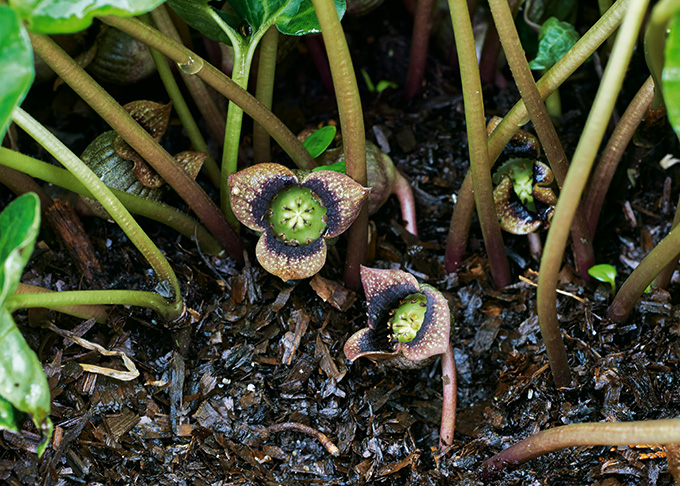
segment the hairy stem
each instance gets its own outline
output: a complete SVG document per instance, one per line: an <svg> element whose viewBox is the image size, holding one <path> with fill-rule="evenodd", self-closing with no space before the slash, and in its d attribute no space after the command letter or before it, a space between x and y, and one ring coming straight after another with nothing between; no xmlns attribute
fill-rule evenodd
<svg viewBox="0 0 680 486"><path fill-rule="evenodd" d="M495 285L500 289L511 282L509 266L493 200L486 127L481 85L471 21L465 0L449 0L449 5L459 61L463 92L470 161L470 170L473 182L475 203Z"/></svg>
<svg viewBox="0 0 680 486"><path fill-rule="evenodd" d="M649 77L630 103L613 132L601 156L598 164L593 174L585 200L585 211L591 234L595 235L604 200L616 170L624 152L651 103L654 92L654 85L653 78Z"/></svg>
<svg viewBox="0 0 680 486"><path fill-rule="evenodd" d="M443 389L442 416L440 428L440 435L439 444L440 448L451 445L453 442L455 427L455 421L457 402L457 383L455 359L453 349L449 342L447 350L441 358Z"/></svg>
<svg viewBox="0 0 680 486"><path fill-rule="evenodd" d="M566 447L608 445L649 444L661 445L672 444L680 442L680 418L620 423L587 423L562 426L542 431L507 448L484 462L480 471L481 478L485 479L503 469L506 465L517 466L537 457Z"/></svg>
<svg viewBox="0 0 680 486"><path fill-rule="evenodd" d="M535 83L517 32L515 26L512 13L506 0L489 0L492 13L506 57L516 83L559 186L563 186L569 167L569 162L547 110ZM591 280L587 270L594 265L594 255L591 238L583 211L583 206L579 203L571 229L572 240L574 247L574 255L577 269L580 277L586 281Z"/></svg>
<svg viewBox="0 0 680 486"><path fill-rule="evenodd" d="M206 171L211 181L215 187L219 187L220 175L220 170L215 161L210 154L207 144L201 133L195 120L179 88L166 59L160 52L153 48L149 48L150 52L162 81L184 128L191 143L194 150L208 154L204 162L203 167Z"/></svg>
<svg viewBox="0 0 680 486"><path fill-rule="evenodd" d="M411 99L421 91L423 82L427 58L429 41L432 24L432 13L434 2L433 0L417 0L412 33L409 65L405 87L405 94L407 99Z"/></svg>
<svg viewBox="0 0 680 486"><path fill-rule="evenodd" d="M557 311L556 293L558 276L571 224L609 120L627 68L649 0L631 0L629 8L625 15L620 34L617 39L577 147L557 204L551 226L549 230L539 271L537 295L537 309L541 331L548 355L554 380L557 387L569 386L571 379L571 374L560 332Z"/></svg>
<svg viewBox="0 0 680 486"><path fill-rule="evenodd" d="M346 173L365 188L367 184L365 136L363 113L354 69L345 37L333 0L312 0L321 28L331 71L338 107L340 124L343 140L343 147L346 163ZM361 288L359 273L360 266L365 262L368 234L368 221L367 206L365 203L360 214L347 232L348 249L344 273L344 279L347 286L355 290Z"/></svg>
<svg viewBox="0 0 680 486"><path fill-rule="evenodd" d="M562 84L579 66L583 64L619 26L631 0L618 0L579 40L536 84L543 101ZM453 213L447 241L445 264L447 272L451 273L456 271L462 261L465 250L474 208L474 199L471 174L469 171L461 187ZM527 122L527 109L521 99L506 115L489 137L488 142L489 158L490 162L495 162L505 146L520 127Z"/></svg>
<svg viewBox="0 0 680 486"><path fill-rule="evenodd" d="M90 169L50 132L19 107L15 107L12 116L14 122L33 138L73 174L96 198L139 250L152 267L160 281L168 282L172 287L175 299L171 302L155 294L160 300L156 299L148 306L159 312L161 316L170 319L178 318L183 310L183 304L176 275L167 261L160 251L121 203ZM73 300L69 305L88 303L92 302ZM98 305L103 302L93 302Z"/></svg>
<svg viewBox="0 0 680 486"><path fill-rule="evenodd" d="M317 165L299 140L278 118L246 91L241 88L223 73L189 49L167 37L158 31L133 18L127 18L108 16L100 18L100 20L125 32L161 52L167 57L179 64L184 65L190 62L195 65L200 67L195 74L207 84L238 105L257 122L264 126L270 134L300 169L312 170Z"/></svg>
<svg viewBox="0 0 680 486"><path fill-rule="evenodd" d="M201 224L191 217L173 207L160 202L147 199L115 189L109 188L115 197L131 212L167 225L190 239L195 237L203 252L210 254L218 254L221 250L220 245ZM84 187L72 174L65 170L0 146L0 168L11 168L33 177L38 178L84 196L94 198L91 192Z"/></svg>
<svg viewBox="0 0 680 486"><path fill-rule="evenodd" d="M226 221L215 204L189 175L175 163L174 159L98 84L47 36L30 34L32 45L39 56L97 112L130 144L187 203L236 262L243 264L242 246L239 238ZM143 22L137 21L140 25L144 26Z"/></svg>
<svg viewBox="0 0 680 486"><path fill-rule="evenodd" d="M226 121L225 115L218 107L215 103L205 84L201 78L178 69L185 84L205 122L212 136L218 143L223 144L223 140ZM161 5L149 13L155 24L160 31L178 44L182 44L180 36L169 14L165 5Z"/></svg>
<svg viewBox="0 0 680 486"><path fill-rule="evenodd" d="M256 98L267 108L271 110L272 106L279 34L278 30L275 26L271 26L263 37L260 45L259 58L256 87ZM258 163L271 161L270 137L263 126L255 122L253 129L253 135L254 163Z"/></svg>

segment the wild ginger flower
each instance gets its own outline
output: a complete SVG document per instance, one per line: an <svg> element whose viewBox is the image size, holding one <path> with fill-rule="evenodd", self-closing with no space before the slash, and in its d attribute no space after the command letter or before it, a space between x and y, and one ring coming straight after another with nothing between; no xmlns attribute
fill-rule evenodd
<svg viewBox="0 0 680 486"><path fill-rule="evenodd" d="M426 284L419 284L413 275L400 270L384 270L368 268L361 266L361 277L367 301L367 327L357 332L349 338L344 347L345 356L352 361L364 356L373 360L385 360L385 364L404 369L412 369L424 366L437 356L445 353L449 346L451 320L448 302L440 292Z"/></svg>
<svg viewBox="0 0 680 486"><path fill-rule="evenodd" d="M272 163L261 163L230 175L228 181L232 210L239 221L246 226L261 233L256 249L256 257L264 269L284 280L307 278L317 273L325 263L327 251L327 240L338 236L348 229L357 216L371 189L363 187L348 176L339 172L321 170L303 174L300 170L295 172L281 165Z"/></svg>

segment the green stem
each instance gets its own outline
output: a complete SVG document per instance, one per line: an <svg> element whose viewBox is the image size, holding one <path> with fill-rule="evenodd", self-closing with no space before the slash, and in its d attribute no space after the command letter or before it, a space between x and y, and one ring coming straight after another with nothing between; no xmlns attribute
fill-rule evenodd
<svg viewBox="0 0 680 486"><path fill-rule="evenodd" d="M321 28L331 71L338 106L340 125L342 133L347 174L363 186L367 186L365 132L363 114L356 76L343 30L333 0L312 0ZM360 265L365 262L368 236L368 219L367 206L365 203L360 214L347 232L348 248L344 272L344 279L347 286L355 290L361 288L359 273Z"/></svg>
<svg viewBox="0 0 680 486"><path fill-rule="evenodd" d="M677 254L662 270L655 279L653 283L653 287L667 289L669 285L674 272L677 267L678 259L679 255ZM672 224L671 231L680 224L680 199L677 205Z"/></svg>
<svg viewBox="0 0 680 486"><path fill-rule="evenodd" d="M509 65L516 83L556 179L559 187L563 186L569 167L568 160L553 124L534 80L516 29L513 16L506 0L489 0L494 21ZM574 247L574 257L579 276L587 281L591 279L587 270L594 265L594 255L591 238L583 210L583 205L579 204L571 229L572 240Z"/></svg>
<svg viewBox="0 0 680 486"><path fill-rule="evenodd" d="M130 144L187 203L236 262L243 264L242 246L240 240L213 202L188 173L177 165L174 160L119 104L60 48L48 36L29 34L33 47L37 54L96 111L104 118L114 130Z"/></svg>
<svg viewBox="0 0 680 486"><path fill-rule="evenodd" d="M667 25L671 18L680 7L680 0L661 0L654 7L648 21L644 38L644 47L645 57L649 69L655 84L655 89L654 98L651 106L653 110L658 110L664 107L662 87L662 74L665 58L665 47L667 31Z"/></svg>
<svg viewBox="0 0 680 486"><path fill-rule="evenodd" d="M160 202L147 199L115 189L109 188L116 198L131 212L159 222L172 228L190 239L195 237L202 250L209 254L216 254L221 251L221 247L205 228L191 217L173 207ZM95 198L72 174L65 170L0 146L0 166L11 168L33 177L41 179L87 197Z"/></svg>
<svg viewBox="0 0 680 486"><path fill-rule="evenodd" d="M202 79L192 74L188 74L181 69L178 70L181 76L212 136L219 144L223 144L223 140L226 121L225 115L216 104ZM158 29L164 34L180 45L182 44L181 37L167 11L166 5L161 5L149 13ZM214 186L219 187L219 182Z"/></svg>
<svg viewBox="0 0 680 486"><path fill-rule="evenodd" d="M210 154L207 144L201 133L199 128L182 94L166 59L160 52L153 48L149 48L150 52L162 81L184 128L191 143L194 150L208 154L204 162L203 167L206 171L211 181L215 187L219 187L220 177L220 170L215 161Z"/></svg>
<svg viewBox="0 0 680 486"><path fill-rule="evenodd" d="M568 447L583 446L645 444L663 445L676 443L680 442L680 418L618 423L587 423L562 426L542 431L507 448L484 462L481 468L480 475L484 481L501 470L507 465L512 466L518 466L536 457Z"/></svg>
<svg viewBox="0 0 680 486"><path fill-rule="evenodd" d="M604 200L616 170L624 152L651 103L654 93L654 85L653 78L649 77L630 103L613 132L602 154L591 179L588 191L585 198L585 211L591 234L595 235Z"/></svg>
<svg viewBox="0 0 680 486"><path fill-rule="evenodd" d="M556 386L561 387L568 386L571 381L571 375L559 327L556 296L558 276L571 225L608 122L622 84L623 80L649 0L631 0L609 61L574 155L572 163L563 186L547 238L539 271L537 298L537 307L540 326Z"/></svg>
<svg viewBox="0 0 680 486"><path fill-rule="evenodd" d="M162 317L168 320L173 320L181 315L182 307L177 310L168 308L168 302L165 298L154 292L126 290L86 290L82 291L75 291L11 294L5 301L6 308L12 312L17 309L24 308L44 307L72 314L74 306L89 305L129 305L150 308Z"/></svg>
<svg viewBox="0 0 680 486"><path fill-rule="evenodd" d="M485 118L481 84L471 21L466 0L449 0L449 5L459 61L464 103L470 160L470 171L472 175L475 203L495 285L499 288L509 285L511 281L509 266L493 199Z"/></svg>
<svg viewBox="0 0 680 486"><path fill-rule="evenodd" d="M88 319L93 318L100 323L106 323L110 309L109 307L98 305L76 305L61 306L52 310L54 310L83 319ZM14 296L20 294L41 294L56 293L55 291L32 285L21 283L20 282ZM18 304L15 308L20 308L24 306Z"/></svg>
<svg viewBox="0 0 680 486"><path fill-rule="evenodd" d="M259 60L257 73L256 92L256 98L267 108L271 110L272 106L279 34L278 29L272 25L262 39L259 54ZM253 135L254 163L259 163L271 161L270 138L263 126L255 122L253 129Z"/></svg>
<svg viewBox="0 0 680 486"><path fill-rule="evenodd" d="M670 263L677 261L678 253L680 246L680 227L676 226L670 232L639 264L626 280L612 302L607 315L610 320L617 322L624 322L631 313L636 302L656 276Z"/></svg>
<svg viewBox="0 0 680 486"><path fill-rule="evenodd" d="M161 297L163 304L159 308L155 303L153 308L163 316L172 319L179 317L183 310L183 304L176 275L167 261L160 251L121 203L90 169L49 131L20 108L16 107L12 114L13 121L19 126L72 173L96 198L139 250L152 267L160 281L168 282L172 287L174 294L174 301L170 302ZM74 300L73 304L82 303Z"/></svg>
<svg viewBox="0 0 680 486"><path fill-rule="evenodd" d="M537 82L537 87L543 100L563 83L618 28L625 13L630 0L618 0L546 74ZM462 261L467 242L470 225L474 209L474 198L471 174L469 170L462 184L453 213L447 241L445 264L448 273L455 272ZM519 128L526 123L527 112L525 104L521 99L506 115L488 139L489 160L494 163L504 148Z"/></svg>
<svg viewBox="0 0 680 486"><path fill-rule="evenodd" d="M269 110L260 103L251 95L233 82L223 73L190 50L154 29L133 18L126 18L109 16L100 18L104 22L121 30L163 53L167 57L181 65L192 64L197 66L196 75L224 96L238 105L257 122L264 126L270 134L300 169L312 170L317 165L297 137Z"/></svg>

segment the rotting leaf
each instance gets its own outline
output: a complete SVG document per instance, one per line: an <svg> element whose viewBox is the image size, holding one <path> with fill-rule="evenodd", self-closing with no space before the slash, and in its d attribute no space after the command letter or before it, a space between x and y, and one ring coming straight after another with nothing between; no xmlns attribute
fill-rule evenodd
<svg viewBox="0 0 680 486"><path fill-rule="evenodd" d="M333 280L326 279L317 274L310 281L310 285L321 299L327 302L335 308L345 313L356 301L356 294L339 283Z"/></svg>

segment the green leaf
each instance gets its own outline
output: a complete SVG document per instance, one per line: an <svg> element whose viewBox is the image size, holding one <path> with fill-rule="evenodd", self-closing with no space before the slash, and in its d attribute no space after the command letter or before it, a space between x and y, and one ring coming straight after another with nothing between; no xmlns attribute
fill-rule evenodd
<svg viewBox="0 0 680 486"><path fill-rule="evenodd" d="M237 34L239 27L244 21L236 15L215 9L208 4L208 0L168 0L168 5L188 24L192 27L213 40L229 45L231 44L231 40L214 18L213 13L217 14L227 26L228 26Z"/></svg>
<svg viewBox="0 0 680 486"><path fill-rule="evenodd" d="M40 207L38 197L33 193L27 193L12 201L0 214L0 307L4 305L5 300L8 295L14 292L18 285L23 269L31 255L38 232L40 223Z"/></svg>
<svg viewBox="0 0 680 486"><path fill-rule="evenodd" d="M115 15L124 17L135 16L149 11L162 4L164 0L9 0L10 5L20 17L28 22L28 28L31 32L48 34L59 33L71 33L83 30L90 26L95 16Z"/></svg>
<svg viewBox="0 0 680 486"><path fill-rule="evenodd" d="M312 168L312 172L325 170L338 172L341 173L346 174L346 164L345 160L341 160L332 164L320 166L313 169Z"/></svg>
<svg viewBox="0 0 680 486"><path fill-rule="evenodd" d="M321 128L315 131L304 140L303 145L310 154L313 159L321 155L331 144L336 134L337 130L335 126L329 125Z"/></svg>
<svg viewBox="0 0 680 486"><path fill-rule="evenodd" d="M0 73L2 73L2 81L0 91L0 141L3 139L11 118L11 114L14 108L22 102L33 81L35 74L33 64L33 53L28 35L15 13L6 5L0 5Z"/></svg>
<svg viewBox="0 0 680 486"><path fill-rule="evenodd" d="M0 396L11 403L17 410L31 414L34 424L48 436L47 441L51 433L51 423L48 417L51 399L46 377L41 364L36 355L26 342L14 322L11 315L4 307L0 307Z"/></svg>
<svg viewBox="0 0 680 486"><path fill-rule="evenodd" d="M268 28L271 24L275 25L282 34L298 36L320 32L320 28L313 5L312 0L228 0L229 3L240 16L247 22L254 32ZM345 12L345 0L334 0L335 5L338 15L341 19Z"/></svg>
<svg viewBox="0 0 680 486"><path fill-rule="evenodd" d="M527 2L526 8L528 9L527 16L531 22L541 25L550 17L555 17L560 20L574 24L576 20L578 12L578 0L535 0L531 2Z"/></svg>
<svg viewBox="0 0 680 486"><path fill-rule="evenodd" d="M534 60L529 63L532 70L546 70L551 68L579 39L579 35L571 24L561 21L554 17L551 17L543 23L540 29L539 36L539 48L537 56Z"/></svg>
<svg viewBox="0 0 680 486"><path fill-rule="evenodd" d="M669 23L668 27L670 32L666 40L665 51L665 61L662 73L662 85L663 95L667 110L668 118L677 136L680 138L680 14L676 14Z"/></svg>
<svg viewBox="0 0 680 486"><path fill-rule="evenodd" d="M7 430L18 433L19 429L15 419L15 409L10 402L6 400L0 396L0 430Z"/></svg>
<svg viewBox="0 0 680 486"><path fill-rule="evenodd" d="M610 284L612 291L612 296L616 291L616 283L615 281L617 273L616 269L614 266L607 264L599 264L595 265L588 270L588 274L597 280L606 283Z"/></svg>

